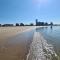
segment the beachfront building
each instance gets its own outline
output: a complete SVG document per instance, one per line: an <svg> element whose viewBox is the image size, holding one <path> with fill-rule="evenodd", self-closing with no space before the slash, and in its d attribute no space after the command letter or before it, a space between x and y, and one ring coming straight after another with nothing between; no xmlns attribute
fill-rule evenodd
<svg viewBox="0 0 60 60"><path fill-rule="evenodd" d="M43 22L39 22L37 18L36 21L36 26L48 26L48 23L46 22L47 23Z"/></svg>
<svg viewBox="0 0 60 60"><path fill-rule="evenodd" d="M36 19L36 26L44 26L44 22L38 22L38 19Z"/></svg>

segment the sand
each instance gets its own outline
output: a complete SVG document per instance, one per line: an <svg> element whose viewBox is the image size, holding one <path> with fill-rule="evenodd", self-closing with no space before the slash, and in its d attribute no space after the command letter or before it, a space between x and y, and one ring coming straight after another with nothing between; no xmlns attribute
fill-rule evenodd
<svg viewBox="0 0 60 60"><path fill-rule="evenodd" d="M22 26L20 27L0 27L0 41L9 37L11 37L23 32L29 30L27 29L32 29L34 27L28 26Z"/></svg>
<svg viewBox="0 0 60 60"><path fill-rule="evenodd" d="M25 27L22 26L20 27L0 27L0 60L26 60L27 56L28 52L29 54L30 44L31 44L33 39L30 41L26 41L28 40L21 42L23 43L14 44L10 44L7 42L11 40L7 38L11 38L23 32L29 31L36 28L36 26L23 26ZM39 27L38 25L37 27Z"/></svg>
<svg viewBox="0 0 60 60"><path fill-rule="evenodd" d="M26 56L28 52L29 48L29 44L27 44L31 42L26 42L24 41L23 43L19 44L12 45L14 44L10 45L6 42L9 42L7 41L11 39L7 39L13 37L23 32L28 31L36 27L26 26L23 27L23 26L20 27L0 27L0 60L26 60Z"/></svg>

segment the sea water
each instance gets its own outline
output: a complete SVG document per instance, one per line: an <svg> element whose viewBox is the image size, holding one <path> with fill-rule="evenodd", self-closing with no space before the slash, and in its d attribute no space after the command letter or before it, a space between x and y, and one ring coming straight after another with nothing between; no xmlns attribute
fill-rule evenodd
<svg viewBox="0 0 60 60"><path fill-rule="evenodd" d="M36 31L41 33L43 37L47 40L47 42L53 45L56 52L60 54L60 26L53 26L52 28L49 26L45 27L37 28Z"/></svg>

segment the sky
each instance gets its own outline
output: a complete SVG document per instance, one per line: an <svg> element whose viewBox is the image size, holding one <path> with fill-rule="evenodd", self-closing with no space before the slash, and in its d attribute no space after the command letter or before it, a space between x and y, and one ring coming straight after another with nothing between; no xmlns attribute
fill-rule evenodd
<svg viewBox="0 0 60 60"><path fill-rule="evenodd" d="M44 22L48 22L48 23L52 22L56 24L60 24L60 0L0 0L0 23L2 24L9 23L13 23L13 24L17 23L21 23L22 22L26 24L33 23L35 23L35 19L37 19L42 22L43 21Z"/></svg>

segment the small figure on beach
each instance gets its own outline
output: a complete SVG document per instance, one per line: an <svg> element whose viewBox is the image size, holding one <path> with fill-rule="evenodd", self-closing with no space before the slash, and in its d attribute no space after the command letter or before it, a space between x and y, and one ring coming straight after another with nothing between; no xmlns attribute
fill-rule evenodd
<svg viewBox="0 0 60 60"><path fill-rule="evenodd" d="M52 25L53 27L53 22L50 23L51 27L50 26L51 30L53 28Z"/></svg>
<svg viewBox="0 0 60 60"><path fill-rule="evenodd" d="M52 30L52 26L51 24L51 28Z"/></svg>

